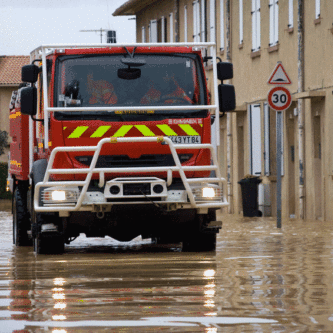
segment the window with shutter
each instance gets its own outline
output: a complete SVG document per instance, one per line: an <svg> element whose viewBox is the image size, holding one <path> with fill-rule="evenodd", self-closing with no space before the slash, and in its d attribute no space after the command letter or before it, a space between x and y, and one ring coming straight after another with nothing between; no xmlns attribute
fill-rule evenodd
<svg viewBox="0 0 333 333"><path fill-rule="evenodd" d="M316 19L320 18L320 4L321 6L320 0L315 0L315 17Z"/></svg>
<svg viewBox="0 0 333 333"><path fill-rule="evenodd" d="M187 20L187 7L185 4L184 9L184 42L187 42L187 35L188 31Z"/></svg>
<svg viewBox="0 0 333 333"><path fill-rule="evenodd" d="M206 0L201 0L201 29L200 36L201 42L206 42L206 8Z"/></svg>
<svg viewBox="0 0 333 333"><path fill-rule="evenodd" d="M270 0L269 3L269 13L270 27L269 34L270 32L269 46L273 46L277 44L278 42L278 17L279 13L278 0Z"/></svg>
<svg viewBox="0 0 333 333"><path fill-rule="evenodd" d="M174 22L173 21L173 13L170 13L169 16L170 25L169 28L169 39L170 43L173 43L174 39L173 26Z"/></svg>
<svg viewBox="0 0 333 333"><path fill-rule="evenodd" d="M239 44L242 44L243 42L243 0L239 0Z"/></svg>
<svg viewBox="0 0 333 333"><path fill-rule="evenodd" d="M193 42L199 42L200 40L200 5L198 1L194 1L193 4Z"/></svg>
<svg viewBox="0 0 333 333"><path fill-rule="evenodd" d="M150 23L150 38L149 42L153 43L157 43L158 39L157 21L158 20L151 20Z"/></svg>
<svg viewBox="0 0 333 333"><path fill-rule="evenodd" d="M142 28L142 32L141 37L142 43L145 43L146 41L145 35L146 35L145 31L145 27L143 25Z"/></svg>
<svg viewBox="0 0 333 333"><path fill-rule="evenodd" d="M264 103L264 174L267 176L271 175L270 174L270 109L268 105L268 103Z"/></svg>
<svg viewBox="0 0 333 333"><path fill-rule="evenodd" d="M250 106L250 110L249 114L250 118L249 120L250 148L250 166L251 174L254 175L259 176L262 170L261 163L262 159L261 136L261 127L260 104L254 104Z"/></svg>
<svg viewBox="0 0 333 333"><path fill-rule="evenodd" d="M220 0L220 51L223 51L225 46L224 39L224 0Z"/></svg>
<svg viewBox="0 0 333 333"><path fill-rule="evenodd" d="M293 2L294 2L293 0L289 0L289 12L288 23L289 21L288 26L289 28L293 28L294 26L294 22L293 24L294 19L293 8Z"/></svg>
<svg viewBox="0 0 333 333"><path fill-rule="evenodd" d="M252 0L252 13L251 11L252 17L252 52L254 52L260 50L260 45L261 45L260 41L261 37L260 28L260 0Z"/></svg>

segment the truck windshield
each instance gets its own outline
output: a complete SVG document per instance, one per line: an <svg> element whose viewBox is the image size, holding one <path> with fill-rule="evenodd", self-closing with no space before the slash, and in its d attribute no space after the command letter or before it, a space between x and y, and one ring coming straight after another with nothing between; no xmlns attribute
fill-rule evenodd
<svg viewBox="0 0 333 333"><path fill-rule="evenodd" d="M196 56L184 54L174 55L151 55L136 53L133 59L141 59L142 64L133 66L130 68L140 72L139 77L132 79L125 78L119 74L118 69L129 69L128 64L121 61L125 57L123 54L115 55L81 56L65 56L60 58L57 66L58 78L56 83L55 100L55 105L59 107L76 107L143 106L202 105L206 104L204 91L203 76Z"/></svg>

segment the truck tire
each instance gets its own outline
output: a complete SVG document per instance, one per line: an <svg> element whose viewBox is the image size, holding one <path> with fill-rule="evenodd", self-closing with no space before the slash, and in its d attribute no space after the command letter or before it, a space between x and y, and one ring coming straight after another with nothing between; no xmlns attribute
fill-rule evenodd
<svg viewBox="0 0 333 333"><path fill-rule="evenodd" d="M62 235L58 233L39 233L34 239L33 241L34 245L34 251L38 254L63 254L64 250L64 243Z"/></svg>
<svg viewBox="0 0 333 333"><path fill-rule="evenodd" d="M34 251L37 254L62 254L64 251L64 240L63 236L61 232L50 232L42 233L41 230L43 224L48 223L53 223L60 222L56 216L35 212L34 207L33 201L34 191L32 191L31 209L32 215L31 217L33 245ZM34 189L34 182L31 187Z"/></svg>
<svg viewBox="0 0 333 333"><path fill-rule="evenodd" d="M197 232L185 238L183 242L183 246L182 251L185 252L202 252L215 251L216 249L216 233L209 233Z"/></svg>
<svg viewBox="0 0 333 333"><path fill-rule="evenodd" d="M33 226L34 230L33 235L33 242L34 252L37 254L63 254L64 250L64 240L62 234L59 232L51 232L41 233L41 227L47 219L49 222L49 218L47 218L47 215L41 213L33 212L33 219L34 217Z"/></svg>
<svg viewBox="0 0 333 333"><path fill-rule="evenodd" d="M30 229L30 225L29 214L28 215L26 200L24 200L25 193L22 193L21 187L16 187L13 197L13 244L17 246L31 246L32 242L28 235L27 231Z"/></svg>
<svg viewBox="0 0 333 333"><path fill-rule="evenodd" d="M184 236L183 243L183 249L182 247L183 252L201 252L216 251L216 242L217 234L218 230L210 230L206 228L207 224L211 221L216 220L216 212L212 210L208 214L204 215L196 215L194 223L194 227L189 233Z"/></svg>

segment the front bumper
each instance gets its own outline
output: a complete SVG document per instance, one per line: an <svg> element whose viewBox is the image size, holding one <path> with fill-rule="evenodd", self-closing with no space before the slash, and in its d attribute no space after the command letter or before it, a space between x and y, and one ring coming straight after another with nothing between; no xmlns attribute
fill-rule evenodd
<svg viewBox="0 0 333 333"><path fill-rule="evenodd" d="M221 208L228 205L225 194L226 180L220 176L216 155L212 145L208 144L183 144L175 145L168 137L132 137L130 138L107 138L100 140L97 146L91 147L58 147L52 151L43 182L36 183L34 202L34 207L36 212L58 212L65 215L72 211L88 211L97 212L111 209L111 205L142 204L164 204L169 211L181 208L188 209L208 210L208 208ZM156 142L168 145L175 162L174 166L127 168L95 168L102 146L109 143L114 144L118 142ZM58 152L71 152L74 151L95 151L89 168L75 169L52 169L51 167ZM199 166L182 166L177 153L177 149L210 149L213 165ZM84 181L49 181L51 174L78 174L87 174ZM105 182L104 174L137 173L139 172L151 173L152 177L130 177L116 178ZM195 171L208 171L214 171L217 176L209 178L186 178L186 172ZM99 174L98 190L90 188L92 174ZM181 189L175 189L173 176L175 172L179 174L182 184ZM167 176L166 180L155 177L152 175L159 172L166 172Z"/></svg>

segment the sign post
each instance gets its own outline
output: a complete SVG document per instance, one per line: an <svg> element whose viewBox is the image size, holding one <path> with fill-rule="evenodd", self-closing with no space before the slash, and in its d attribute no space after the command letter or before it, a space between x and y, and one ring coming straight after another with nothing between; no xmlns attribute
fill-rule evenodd
<svg viewBox="0 0 333 333"><path fill-rule="evenodd" d="M282 226L282 178L281 180L282 172L282 150L283 140L282 136L283 116L282 112L290 107L292 100L289 90L281 86L285 84L291 84L291 81L283 67L281 62L278 62L275 68L268 81L268 84L277 85L270 90L268 94L268 103L271 108L277 111L276 134L276 151L277 173L277 228L281 228Z"/></svg>

